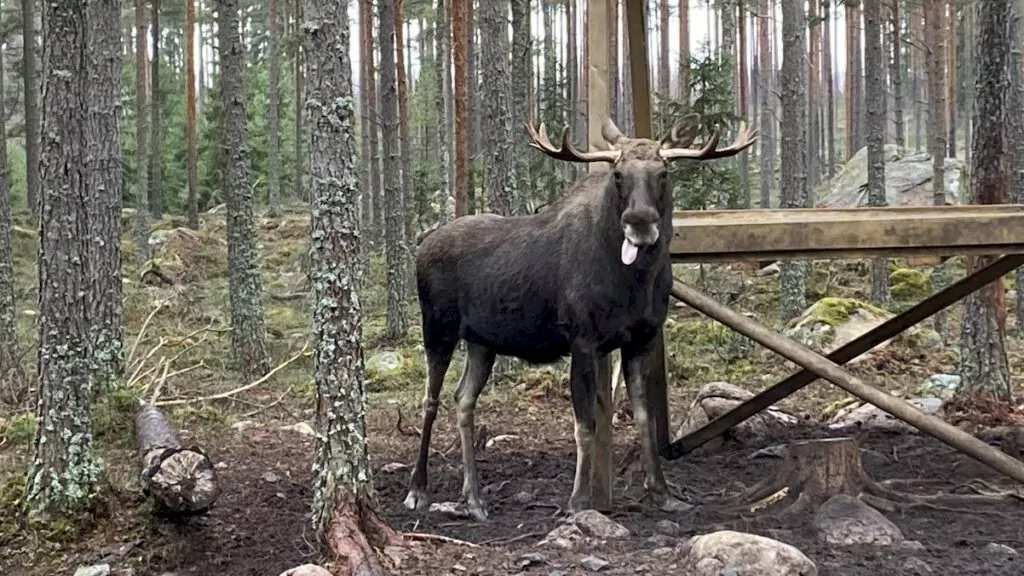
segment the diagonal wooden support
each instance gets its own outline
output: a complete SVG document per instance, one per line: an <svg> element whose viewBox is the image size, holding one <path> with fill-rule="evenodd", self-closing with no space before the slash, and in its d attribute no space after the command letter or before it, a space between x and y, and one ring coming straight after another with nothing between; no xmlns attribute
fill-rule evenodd
<svg viewBox="0 0 1024 576"><path fill-rule="evenodd" d="M1014 255L1001 258L988 266L933 295L906 311L830 353L827 359L840 365L848 362L957 302L986 285L1024 265L1024 255ZM746 401L703 427L673 442L662 450L662 456L668 459L677 459L689 453L747 419L814 382L819 377L813 370L803 369Z"/></svg>
<svg viewBox="0 0 1024 576"><path fill-rule="evenodd" d="M825 357L795 342L776 333L769 328L741 314L736 312L676 280L672 294L693 308L766 347L787 359L812 371L819 377L827 380L912 426L935 437L946 444L1019 482L1024 483L1024 463L934 416L924 414L905 401L888 394L872 386Z"/></svg>

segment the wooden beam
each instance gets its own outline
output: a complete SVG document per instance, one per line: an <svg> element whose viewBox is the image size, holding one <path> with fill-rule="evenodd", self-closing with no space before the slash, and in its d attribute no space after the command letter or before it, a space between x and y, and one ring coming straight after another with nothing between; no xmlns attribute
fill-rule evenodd
<svg viewBox="0 0 1024 576"><path fill-rule="evenodd" d="M1024 255L1005 256L986 267L922 301L920 303L828 354L827 359L841 366L959 301L975 291L1024 265ZM678 459L724 433L745 420L818 380L817 374L810 370L803 369L747 400L703 427L673 442L661 451L664 457L671 460Z"/></svg>
<svg viewBox="0 0 1024 576"><path fill-rule="evenodd" d="M1024 205L1012 205L831 209L742 210L744 211L676 211L673 224L674 231L670 249L675 262L726 262L781 259L842 259L846 258L939 256L1024 253Z"/></svg>
<svg viewBox="0 0 1024 576"><path fill-rule="evenodd" d="M695 309L762 345L783 357L813 372L819 377L825 379L842 388L851 394L877 407L1001 473L1024 484L1024 463L992 446L934 416L923 413L904 400L893 396L867 383L825 357L775 332L754 320L736 312L676 280L672 290L673 295Z"/></svg>
<svg viewBox="0 0 1024 576"><path fill-rule="evenodd" d="M632 85L634 123L635 127L632 136L639 138L652 138L652 123L646 36L645 8L646 0L625 0L626 15L629 47L629 62Z"/></svg>

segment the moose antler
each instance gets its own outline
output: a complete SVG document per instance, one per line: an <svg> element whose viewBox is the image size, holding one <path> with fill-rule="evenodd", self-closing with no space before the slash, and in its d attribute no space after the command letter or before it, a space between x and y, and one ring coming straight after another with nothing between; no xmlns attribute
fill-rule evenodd
<svg viewBox="0 0 1024 576"><path fill-rule="evenodd" d="M662 149L679 148L689 148L698 135L700 124L700 115L697 113L690 113L678 120L672 127L668 135L662 137L659 142Z"/></svg>
<svg viewBox="0 0 1024 576"><path fill-rule="evenodd" d="M545 125L541 122L538 133L531 122L523 123L530 139L529 145L543 152L547 155L557 160L588 163L593 162L603 162L616 163L622 152L618 150L601 150L585 152L580 151L572 144L569 134L569 125L565 126L562 133L562 146L556 149L548 137Z"/></svg>
<svg viewBox="0 0 1024 576"><path fill-rule="evenodd" d="M663 148L658 152L664 160L687 159L706 160L727 157L735 155L749 147L757 140L756 129L747 126L745 122L740 122L738 136L731 145L725 148L716 149L720 135L720 126L716 125L710 138L703 148L699 149L677 148Z"/></svg>

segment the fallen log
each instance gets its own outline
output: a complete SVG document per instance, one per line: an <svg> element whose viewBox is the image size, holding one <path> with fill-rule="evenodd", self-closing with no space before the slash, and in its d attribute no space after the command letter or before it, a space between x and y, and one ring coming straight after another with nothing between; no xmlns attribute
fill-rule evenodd
<svg viewBox="0 0 1024 576"><path fill-rule="evenodd" d="M143 494L153 500L157 513L164 515L191 515L205 513L218 498L220 491L215 468L203 450L197 446L183 447L178 433L170 424L162 412L151 403L142 406L136 416L135 423L139 452L142 461L140 481Z"/></svg>

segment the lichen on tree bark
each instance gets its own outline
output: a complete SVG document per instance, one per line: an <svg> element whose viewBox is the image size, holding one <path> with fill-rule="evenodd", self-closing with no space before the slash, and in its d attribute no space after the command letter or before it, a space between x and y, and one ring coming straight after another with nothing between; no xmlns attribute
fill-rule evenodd
<svg viewBox="0 0 1024 576"><path fill-rule="evenodd" d="M782 92L781 96L783 113L781 132L781 208L805 208L808 200L806 162L807 122L807 106L806 17L803 0L782 0L783 63L781 73ZM806 307L805 290L805 266L800 262L784 262L780 271L781 315L784 322L799 315Z"/></svg>
<svg viewBox="0 0 1024 576"><path fill-rule="evenodd" d="M228 273L232 351L246 380L253 380L265 374L270 369L270 357L266 337L266 328L262 298L263 292L257 261L255 230L253 219L253 196L250 174L250 158L246 132L245 95L243 85L243 71L245 51L239 36L239 0L219 0L217 6L221 98L223 107L226 156L224 179L227 213Z"/></svg>
<svg viewBox="0 0 1024 576"><path fill-rule="evenodd" d="M979 55L976 65L974 120L975 127L972 140L971 199L974 204L997 204L1006 202L1008 183L1007 165L1004 160L1007 150L1004 133L1007 112L1005 100L1010 89L1006 68L1011 41L1008 34L1009 0L982 0L977 3L977 45L974 53ZM1005 345L1005 301L1001 282L994 282L966 299L960 346L962 384L953 400L954 404L968 405L982 401L1008 403L1012 401L1012 391ZM991 259L987 257L968 258L968 273L985 266Z"/></svg>

